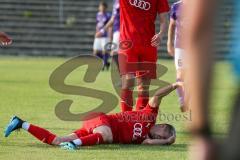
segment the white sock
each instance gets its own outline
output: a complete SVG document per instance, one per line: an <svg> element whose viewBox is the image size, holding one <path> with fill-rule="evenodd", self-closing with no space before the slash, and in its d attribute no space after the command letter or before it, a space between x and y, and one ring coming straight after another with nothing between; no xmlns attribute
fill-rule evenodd
<svg viewBox="0 0 240 160"><path fill-rule="evenodd" d="M82 144L82 143L81 139L75 139L77 140L73 140L73 143L78 146L81 146Z"/></svg>
<svg viewBox="0 0 240 160"><path fill-rule="evenodd" d="M24 130L28 131L28 130L30 126L31 125L27 122L23 122L22 127Z"/></svg>

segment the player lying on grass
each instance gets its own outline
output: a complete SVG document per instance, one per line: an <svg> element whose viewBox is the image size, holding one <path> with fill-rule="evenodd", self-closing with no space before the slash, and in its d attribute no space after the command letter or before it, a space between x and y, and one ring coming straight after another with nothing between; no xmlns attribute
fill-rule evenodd
<svg viewBox="0 0 240 160"><path fill-rule="evenodd" d="M130 144L138 144L161 145L170 145L174 143L176 138L176 133L174 127L168 124L155 124L159 108L162 98L166 96L170 93L177 88L182 86L182 83L178 82L171 85L165 87L157 91L153 97L150 100L147 106L143 110L137 111L129 111L115 114L107 115L100 113L97 117L90 120L84 121L82 129L77 130L71 134L63 137L59 137L45 129L39 127L22 120L15 115L7 126L5 132L5 137L7 137L14 131L21 128L25 130L41 141L50 145L55 145L60 146L65 149L73 150L78 148L80 146L89 146L99 144L109 144L113 143Z"/></svg>
<svg viewBox="0 0 240 160"><path fill-rule="evenodd" d="M7 35L3 32L0 32L0 43L3 45L10 45L12 43L12 39Z"/></svg>

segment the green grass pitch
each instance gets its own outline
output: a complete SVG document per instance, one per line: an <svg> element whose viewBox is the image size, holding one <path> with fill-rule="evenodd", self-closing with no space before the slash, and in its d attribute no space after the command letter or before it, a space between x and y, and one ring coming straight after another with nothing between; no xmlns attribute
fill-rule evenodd
<svg viewBox="0 0 240 160"><path fill-rule="evenodd" d="M190 135L188 134L184 121L164 121L174 125L177 130L177 140L175 144L171 146L152 146L130 145L103 145L91 147L84 147L77 151L72 152L64 151L59 148L46 145L38 141L24 131L14 133L8 138L3 138L3 132L5 127L12 115L17 115L30 122L45 127L59 135L67 134L80 127L81 122L68 122L59 120L55 115L54 110L56 104L61 100L65 98L72 98L74 101L71 111L75 113L83 112L92 109L97 105L101 103L101 101L79 96L69 96L58 93L51 89L48 84L49 76L56 67L67 60L63 58L56 58L6 57L1 57L0 60L0 148L0 160L10 160L64 160L127 160L147 160L151 159L172 160L182 160L187 159L187 148L191 141ZM214 133L218 136L224 136L228 128L229 119L231 110L230 106L233 101L233 95L235 91L233 78L231 74L229 65L225 62L218 62L216 66L215 75L215 81L212 90L213 96L212 105L214 106L211 113L213 121ZM110 72L102 72L98 77L96 82L92 84L85 84L82 80L86 67L82 67L73 72L67 80L70 84L83 85L110 92L115 94L110 79ZM161 107L162 113L168 113L181 114L178 105L176 93L174 92L163 100ZM168 67L168 72L161 79L171 82L175 82L175 71L173 61L169 60L159 60L160 63ZM120 108L116 108L113 112L118 112Z"/></svg>

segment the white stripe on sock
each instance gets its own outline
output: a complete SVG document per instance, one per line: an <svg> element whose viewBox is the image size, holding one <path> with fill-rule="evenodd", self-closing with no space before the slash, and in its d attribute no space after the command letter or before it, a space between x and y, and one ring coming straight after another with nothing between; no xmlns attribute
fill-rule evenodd
<svg viewBox="0 0 240 160"><path fill-rule="evenodd" d="M30 126L31 125L27 122L25 122L22 124L22 128L27 131L28 131L28 130Z"/></svg>
<svg viewBox="0 0 240 160"><path fill-rule="evenodd" d="M78 146L81 146L82 144L82 143L81 139L75 139L77 140L73 140L73 143Z"/></svg>

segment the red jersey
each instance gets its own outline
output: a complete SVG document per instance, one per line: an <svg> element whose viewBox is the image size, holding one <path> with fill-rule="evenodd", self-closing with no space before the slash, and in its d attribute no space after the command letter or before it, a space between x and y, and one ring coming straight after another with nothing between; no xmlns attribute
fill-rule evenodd
<svg viewBox="0 0 240 160"><path fill-rule="evenodd" d="M158 14L168 12L170 9L169 5L167 0L120 0L120 25L121 23L120 32L120 40L123 41L129 41L129 40L133 42L133 45L150 46L152 37L155 35L155 22L157 15Z"/></svg>
<svg viewBox="0 0 240 160"><path fill-rule="evenodd" d="M158 108L153 108L149 106L146 107L146 108L141 111L132 111L119 113L107 116L110 118L110 122L113 135L113 143L134 144L141 144L147 137L149 133L152 126L156 123L156 119L158 112Z"/></svg>

